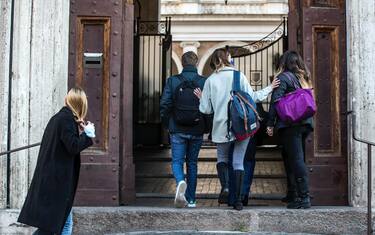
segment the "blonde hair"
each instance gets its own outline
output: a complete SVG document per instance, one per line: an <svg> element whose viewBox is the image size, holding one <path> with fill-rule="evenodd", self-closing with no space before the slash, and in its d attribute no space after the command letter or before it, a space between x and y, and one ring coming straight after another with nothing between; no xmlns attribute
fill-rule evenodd
<svg viewBox="0 0 375 235"><path fill-rule="evenodd" d="M76 87L71 89L70 89L68 93L65 98L65 105L72 111L76 121L83 121L87 114L88 107L88 103L86 94L83 89L79 88L80 87Z"/></svg>

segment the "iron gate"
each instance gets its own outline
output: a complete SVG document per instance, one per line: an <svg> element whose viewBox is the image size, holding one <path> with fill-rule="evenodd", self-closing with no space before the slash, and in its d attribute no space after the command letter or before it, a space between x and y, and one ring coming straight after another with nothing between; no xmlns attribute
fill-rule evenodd
<svg viewBox="0 0 375 235"><path fill-rule="evenodd" d="M278 66L280 56L288 49L287 26L287 21L284 17L284 19L275 30L260 40L243 46L235 46L227 47L231 54L234 60L234 64L237 69L245 74L250 83L251 87L256 91L269 86L276 73ZM262 133L263 139L262 143L266 145L277 145L278 141L276 136L272 137L268 137L265 133ZM261 103L262 107L265 112L268 112L271 98L270 95L266 100Z"/></svg>
<svg viewBox="0 0 375 235"><path fill-rule="evenodd" d="M135 44L134 59L134 136L136 145L157 145L161 143L163 132L162 134L161 122L159 112L159 107L160 99L167 77L171 76L172 51L171 18L167 17L164 21L143 21L137 20L135 24L135 37L134 42Z"/></svg>
<svg viewBox="0 0 375 235"><path fill-rule="evenodd" d="M279 57L286 51L288 46L287 29L287 22L285 18L276 29L268 35L259 41L253 42L244 46L235 46L227 47L233 57L235 67L246 75L252 87L255 91L260 90L268 86L271 82L277 70ZM270 96L263 104L263 108L267 111L269 107Z"/></svg>

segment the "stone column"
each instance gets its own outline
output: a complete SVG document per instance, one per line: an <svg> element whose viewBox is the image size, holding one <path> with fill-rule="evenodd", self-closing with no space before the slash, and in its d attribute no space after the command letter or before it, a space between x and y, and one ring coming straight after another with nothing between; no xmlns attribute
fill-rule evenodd
<svg viewBox="0 0 375 235"><path fill-rule="evenodd" d="M12 52L12 68L9 72L10 46L11 0L1 0L0 5L0 115L0 151L6 150L8 124L7 120L8 114L8 106L11 105L11 149L20 147L35 143L40 142L45 127L50 117L62 107L64 97L67 91L67 85L69 33L69 0L58 1L42 0L22 0L14 1L14 29L12 41L13 45ZM25 198L34 170L39 149L35 148L11 154L10 169L10 208L17 208L21 207ZM6 157L0 157L0 208L4 208L6 200L6 184L7 180L6 173ZM8 95L11 91L11 102L8 104ZM11 88L9 84L9 76L11 72Z"/></svg>
<svg viewBox="0 0 375 235"><path fill-rule="evenodd" d="M375 61L375 55L374 51L375 45L375 4L374 0L347 0L347 24L348 46L348 88L349 106L353 110L357 116L357 120L355 124L355 132L362 138L375 142L375 73L374 69ZM367 146L352 140L351 135L349 137L351 146L349 164L349 176L350 186L349 188L350 202L353 206L365 206L367 202ZM374 159L372 168L375 169ZM372 155L375 157L375 150ZM350 126L349 130L353 131Z"/></svg>
<svg viewBox="0 0 375 235"><path fill-rule="evenodd" d="M0 3L0 64L0 152L7 151L7 138L8 130L7 132L8 114L8 108L9 70L10 41L10 29L11 7L11 0L2 0ZM6 171L7 165L6 156L0 156L0 209L5 208L6 206L7 176Z"/></svg>
<svg viewBox="0 0 375 235"><path fill-rule="evenodd" d="M195 41L185 41L180 43L180 47L183 48L183 53L185 53L189 51L193 51L194 53L198 55L198 48L200 47L200 43Z"/></svg>

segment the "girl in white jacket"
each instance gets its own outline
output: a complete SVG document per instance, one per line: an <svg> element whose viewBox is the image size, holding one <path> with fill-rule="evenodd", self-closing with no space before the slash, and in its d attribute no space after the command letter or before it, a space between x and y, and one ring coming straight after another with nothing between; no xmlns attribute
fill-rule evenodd
<svg viewBox="0 0 375 235"><path fill-rule="evenodd" d="M232 144L234 144L233 159L233 168L235 173L236 197L236 202L233 209L242 210L243 207L241 197L242 185L244 173L243 163L246 150L250 137L242 141L236 141L232 133L228 133L227 126L228 115L227 114L227 105L231 98L231 94L233 79L234 69L231 65L230 60L231 60L229 52L224 49L218 49L212 54L211 65L215 71L206 81L202 92L196 88L195 93L200 99L200 111L205 114L214 114L212 136L212 141L217 144L217 167L218 175L222 187L219 199L219 204L228 202L229 187L228 164L229 153ZM279 85L279 80L275 79L271 85L259 91L254 92L249 83L245 75L241 72L240 85L241 90L247 92L255 102L260 102L266 99L273 89ZM229 138L226 136L229 134Z"/></svg>

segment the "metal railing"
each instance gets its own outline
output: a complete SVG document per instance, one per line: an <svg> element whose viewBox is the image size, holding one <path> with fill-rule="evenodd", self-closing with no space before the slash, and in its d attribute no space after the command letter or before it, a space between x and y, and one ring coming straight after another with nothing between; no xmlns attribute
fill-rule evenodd
<svg viewBox="0 0 375 235"><path fill-rule="evenodd" d="M31 148L39 146L42 143L36 143L34 144L33 144L22 147L7 151L3 152L0 153L0 156L5 155L6 155L16 152Z"/></svg>
<svg viewBox="0 0 375 235"><path fill-rule="evenodd" d="M356 117L353 111L352 111L347 114L352 116L352 136L354 140L362 143L367 144L368 156L368 160L367 164L368 166L367 173L368 177L367 192L368 193L367 198L367 234L369 235L373 234L372 217L372 146L375 146L375 142L363 139L362 138L357 136L356 131L355 125L356 121Z"/></svg>
<svg viewBox="0 0 375 235"><path fill-rule="evenodd" d="M10 178L11 174L10 159L11 161L10 154L12 153L28 149L39 146L42 143L36 143L34 144L33 144L21 147L3 152L0 153L0 157L4 156L5 154L7 157L7 176L6 183L7 187L6 194L6 208L9 209L10 207Z"/></svg>

